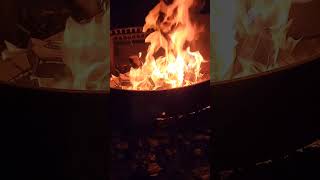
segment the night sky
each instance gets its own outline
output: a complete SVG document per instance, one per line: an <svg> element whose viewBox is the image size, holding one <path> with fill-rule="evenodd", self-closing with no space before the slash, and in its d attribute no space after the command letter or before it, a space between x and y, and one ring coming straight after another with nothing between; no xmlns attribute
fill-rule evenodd
<svg viewBox="0 0 320 180"><path fill-rule="evenodd" d="M143 26L145 19L149 12L159 1L160 0L111 0L110 8L111 18L111 29L118 28L130 27L139 26Z"/></svg>
<svg viewBox="0 0 320 180"><path fill-rule="evenodd" d="M111 0L111 11L111 29L117 28L132 27L139 26L143 26L145 22L145 18L148 14L150 10L151 10L158 4L159 0ZM210 0L206 0L207 2L205 9L202 11L205 13L209 13L210 5L209 7Z"/></svg>

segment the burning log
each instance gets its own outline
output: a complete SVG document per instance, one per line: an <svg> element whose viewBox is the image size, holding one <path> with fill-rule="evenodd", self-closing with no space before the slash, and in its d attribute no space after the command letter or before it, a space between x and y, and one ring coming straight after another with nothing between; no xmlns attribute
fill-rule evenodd
<svg viewBox="0 0 320 180"><path fill-rule="evenodd" d="M134 69L138 69L138 68L142 67L143 64L139 56L131 56L130 55L129 60L131 64Z"/></svg>
<svg viewBox="0 0 320 180"><path fill-rule="evenodd" d="M27 49L21 49L6 41L7 49L2 52L2 59L0 62L0 80L5 81L9 81L14 80L14 79L24 75L26 73L31 73L32 69L32 65L30 63L29 59L30 51Z"/></svg>

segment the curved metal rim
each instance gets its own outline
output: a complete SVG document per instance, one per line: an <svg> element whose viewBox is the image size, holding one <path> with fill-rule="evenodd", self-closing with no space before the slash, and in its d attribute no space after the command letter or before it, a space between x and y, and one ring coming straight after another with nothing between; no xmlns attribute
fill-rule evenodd
<svg viewBox="0 0 320 180"><path fill-rule="evenodd" d="M277 68L263 72L250 75L238 78L213 82L211 80L210 85L215 86L217 86L229 84L237 82L239 82L253 79L260 78L271 75L272 74L284 71L287 71L312 62L315 61L319 60L320 62L320 54L315 55L307 59L300 61L287 65Z"/></svg>
<svg viewBox="0 0 320 180"><path fill-rule="evenodd" d="M30 87L17 84L0 81L0 85L3 85L14 88L23 89L31 90L36 91L48 92L57 93L62 93L79 94L88 94L103 95L107 95L111 92L110 91L109 89L103 90L84 90L66 89L51 88L39 87Z"/></svg>
<svg viewBox="0 0 320 180"><path fill-rule="evenodd" d="M151 90L147 91L129 90L119 89L115 88L111 88L104 90L84 90L62 89L55 88L35 87L29 87L17 84L0 81L0 85L3 85L14 88L26 89L30 90L39 91L51 92L62 93L84 94L104 95L108 95L111 91L139 93L144 92L144 93L157 92L161 93L162 92L166 92L183 89L193 87L200 84L204 84L209 82L209 80L205 80L195 84L189 86L170 89L162 90L157 90L153 91ZM271 70L264 72L259 73L250 75L244 77L214 82L210 81L210 85L213 86L218 86L222 85L231 84L235 82L239 82L253 79L260 78L271 75L271 74L289 70L295 68L299 67L300 65L304 65L314 61L320 60L320 54L319 54L315 56L302 61L301 61L281 67Z"/></svg>
<svg viewBox="0 0 320 180"><path fill-rule="evenodd" d="M174 91L178 90L192 87L196 86L200 84L204 84L209 82L210 80L211 79L206 79L208 80L204 80L199 82L198 83L187 86L175 88L159 90L132 90L122 89L114 88L110 87L110 91L126 92L141 93L156 93L167 92Z"/></svg>

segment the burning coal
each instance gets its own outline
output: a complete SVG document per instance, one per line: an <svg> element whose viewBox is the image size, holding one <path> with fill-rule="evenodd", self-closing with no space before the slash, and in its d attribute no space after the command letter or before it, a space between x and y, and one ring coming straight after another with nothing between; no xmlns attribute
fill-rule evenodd
<svg viewBox="0 0 320 180"><path fill-rule="evenodd" d="M149 44L147 52L145 55L137 52L137 56L130 57L132 62L133 66L128 73L122 74L118 77L112 76L111 81L115 82L115 84L121 84L121 81L126 80L130 82L129 85L120 85L120 88L131 90L155 90L168 89L188 86L204 80L201 70L201 65L205 60L199 51L193 51L191 45L198 37L201 28L191 21L190 9L194 6L195 0L175 0L171 2L161 0L149 13L145 20L145 24L143 28L143 32L150 32L144 42Z"/></svg>

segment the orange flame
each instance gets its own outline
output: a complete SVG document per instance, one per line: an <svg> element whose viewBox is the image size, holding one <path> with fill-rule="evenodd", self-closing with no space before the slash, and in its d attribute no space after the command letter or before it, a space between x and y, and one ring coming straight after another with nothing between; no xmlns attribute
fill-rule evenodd
<svg viewBox="0 0 320 180"><path fill-rule="evenodd" d="M155 7L151 10L146 18L146 22L143 28L143 33L153 29L154 31L149 34L145 40L146 43L150 43L144 62L141 67L136 69L132 68L129 73L129 79L131 83L131 87L124 87L125 89L136 90L153 90L174 88L186 86L199 82L202 76L201 71L201 64L205 61L199 51L192 52L189 44L196 39L199 32L199 29L191 23L189 11L195 0L175 0L172 4L168 5L162 1ZM160 50L164 50L163 55L156 57L156 55ZM140 52L139 57L143 56Z"/></svg>

